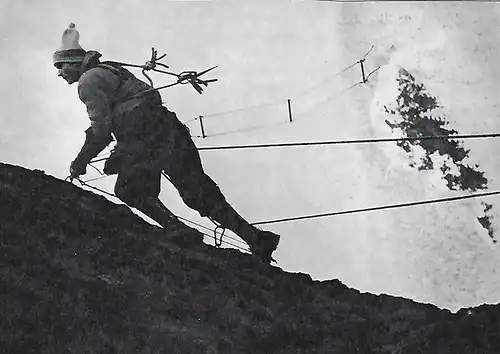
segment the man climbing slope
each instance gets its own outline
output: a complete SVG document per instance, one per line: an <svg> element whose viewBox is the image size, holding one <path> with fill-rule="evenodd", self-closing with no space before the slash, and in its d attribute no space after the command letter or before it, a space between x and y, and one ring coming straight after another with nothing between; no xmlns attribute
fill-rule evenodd
<svg viewBox="0 0 500 354"><path fill-rule="evenodd" d="M87 164L113 141L112 133L118 142L105 165L104 172L109 175L118 174L115 189L115 195L127 204L136 208L156 221L172 234L186 227L159 199L161 172L165 172L187 206L198 211L200 215L216 221L224 228L232 230L248 244L252 252L268 263L279 242L280 236L271 232L258 229L242 218L226 200L215 182L203 170L199 154L186 126L180 122L175 114L162 105L160 94L149 85L135 77L132 73L114 62L100 62L101 53L92 50L86 51L79 45L79 34L73 23L63 32L61 48L53 54L53 62L61 77L70 85L77 82L79 98L86 105L91 124L86 131L86 140L75 160L71 163L70 174L75 177L85 174Z"/></svg>

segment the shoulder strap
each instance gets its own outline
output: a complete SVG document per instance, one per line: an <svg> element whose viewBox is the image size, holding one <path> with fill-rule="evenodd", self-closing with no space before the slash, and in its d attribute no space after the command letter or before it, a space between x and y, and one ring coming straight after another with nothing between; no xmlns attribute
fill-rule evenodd
<svg viewBox="0 0 500 354"><path fill-rule="evenodd" d="M98 67L106 69L112 72L116 75L119 76L122 81L123 81L129 78L132 74L127 70L121 66L117 63L109 61L104 61L106 62L99 63Z"/></svg>
<svg viewBox="0 0 500 354"><path fill-rule="evenodd" d="M99 63L98 67L105 69L110 71L116 75L120 78L120 81L118 86L116 89L117 91L120 90L126 80L127 80L133 75L129 71L119 65L118 63L106 61L106 62Z"/></svg>

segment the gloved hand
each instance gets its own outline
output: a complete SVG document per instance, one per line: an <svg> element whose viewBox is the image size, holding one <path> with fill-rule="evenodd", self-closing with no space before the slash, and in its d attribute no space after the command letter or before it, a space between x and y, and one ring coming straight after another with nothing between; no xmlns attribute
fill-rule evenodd
<svg viewBox="0 0 500 354"><path fill-rule="evenodd" d="M78 160L76 160L72 162L70 166L70 176L73 178L80 177L78 176L82 175L86 174L86 165L78 162Z"/></svg>
<svg viewBox="0 0 500 354"><path fill-rule="evenodd" d="M92 128L90 128L85 131L86 135L86 139L84 144L76 158L71 164L70 169L70 175L74 178L84 174L86 174L86 167L89 162L113 140L111 136L103 137L98 137L93 134Z"/></svg>

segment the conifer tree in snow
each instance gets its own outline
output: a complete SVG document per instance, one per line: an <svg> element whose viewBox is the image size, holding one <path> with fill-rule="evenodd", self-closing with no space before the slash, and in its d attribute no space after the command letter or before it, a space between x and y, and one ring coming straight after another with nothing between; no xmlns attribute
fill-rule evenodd
<svg viewBox="0 0 500 354"><path fill-rule="evenodd" d="M459 133L453 129L445 129L448 124L444 115L434 113L440 107L436 98L430 95L423 84L416 83L414 77L409 72L402 68L399 72L398 84L399 94L396 101L398 106L394 109L385 108L387 113L398 117L397 121L385 120L392 130L400 129L405 137L440 136L448 136ZM430 139L428 140L400 141L396 144L408 153L412 151L412 147L417 145L425 149L425 157L418 162L412 162L411 166L421 170L428 170L435 169L431 156L435 152L448 157L449 163L453 163L458 168L459 174L453 174L446 161L440 168L450 190L463 190L474 191L487 188L487 180L482 172L475 169L478 165L472 167L463 162L469 156L470 150L464 149L461 143L455 140L445 139Z"/></svg>
<svg viewBox="0 0 500 354"><path fill-rule="evenodd" d="M429 94L423 84L416 82L412 74L402 67L398 74L398 88L399 94L396 100L395 108L384 107L387 114L394 116L394 120L384 120L392 130L399 129L404 137L443 136L448 136L459 133L455 130L446 128L449 123L444 115L437 112L440 107L437 99ZM401 141L397 142L398 146L411 156L413 155L413 147L420 146L425 152L425 156L418 161L412 160L409 166L417 168L419 171L439 168L447 187L451 190L459 190L472 192L488 188L488 181L483 172L477 170L479 165L470 166L464 160L469 156L470 150L466 150L458 140L444 139L430 139L426 140ZM480 201L485 215L477 218L482 227L487 230L489 236L495 244L497 242L492 222L493 214L493 205L485 202ZM436 166L431 156L436 152L446 157L441 166Z"/></svg>

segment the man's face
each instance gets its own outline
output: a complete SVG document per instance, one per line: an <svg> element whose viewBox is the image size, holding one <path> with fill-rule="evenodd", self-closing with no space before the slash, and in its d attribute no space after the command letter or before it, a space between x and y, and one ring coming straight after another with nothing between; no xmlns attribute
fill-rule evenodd
<svg viewBox="0 0 500 354"><path fill-rule="evenodd" d="M70 85L79 80L80 76L81 63L62 63L57 66L58 70L58 76L59 76L65 79Z"/></svg>

